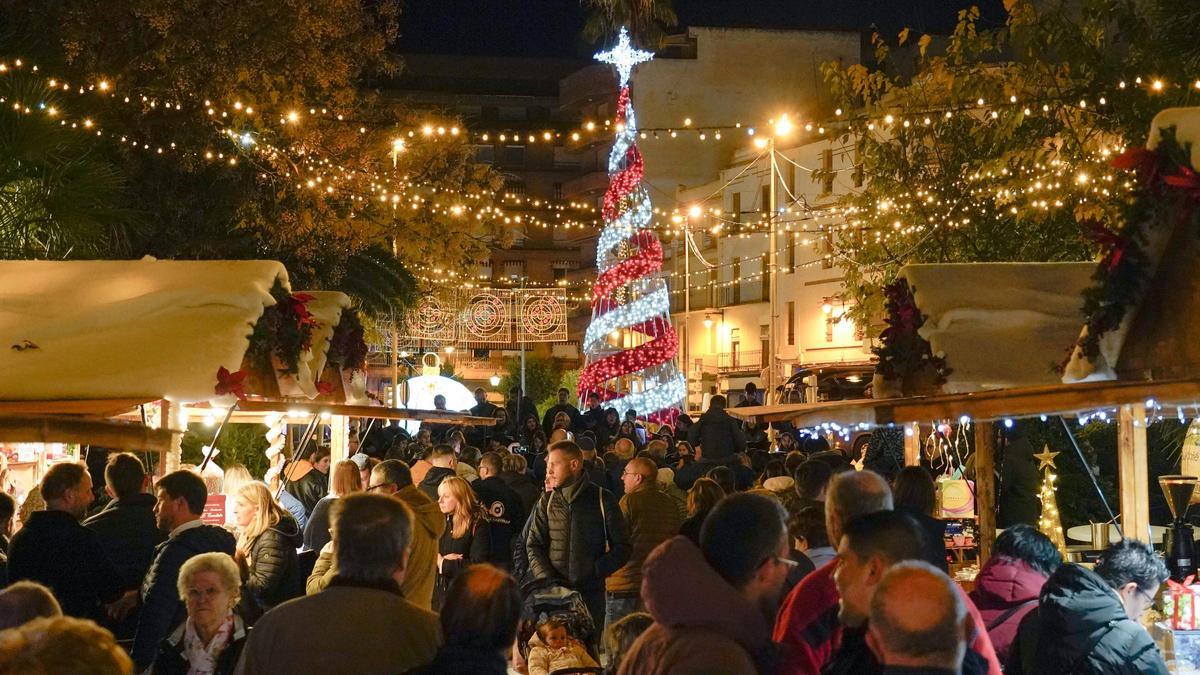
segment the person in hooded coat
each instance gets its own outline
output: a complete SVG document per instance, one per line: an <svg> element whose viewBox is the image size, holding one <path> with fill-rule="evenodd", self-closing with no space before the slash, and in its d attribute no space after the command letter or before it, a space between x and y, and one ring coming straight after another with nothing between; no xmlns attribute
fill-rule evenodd
<svg viewBox="0 0 1200 675"><path fill-rule="evenodd" d="M778 655L771 637L771 617L778 605L788 570L789 547L783 507L773 498L754 494L738 494L723 499L709 515L702 530L699 548L684 536L676 536L656 548L643 564L642 599L655 622L634 642L620 664L618 675L655 675L663 673L721 673L725 675L748 675L771 671Z"/></svg>
<svg viewBox="0 0 1200 675"><path fill-rule="evenodd" d="M264 483L254 482L244 486L239 490L235 503L236 517L240 531L235 559L243 570L242 598L239 606L241 615L250 625L276 605L303 594L303 580L300 574L297 550L303 543L303 535L294 518L273 500L270 492Z"/></svg>
<svg viewBox="0 0 1200 675"><path fill-rule="evenodd" d="M1076 564L1061 565L1047 581L1041 593L1039 606L1023 619L1011 648L1005 672L1009 675L1072 673L1139 674L1167 675L1168 670L1162 655L1149 634L1137 619L1149 608L1158 589L1168 576L1166 567L1150 545L1131 539L1125 539L1104 550L1093 571Z"/></svg>
<svg viewBox="0 0 1200 675"><path fill-rule="evenodd" d="M992 554L977 576L975 586L969 595L979 610L998 656L1002 662L1006 661L1019 625L1025 616L1037 607L1039 595L1047 579L1062 563L1061 555L1049 538L1029 525L1019 524L1004 531L996 540Z"/></svg>

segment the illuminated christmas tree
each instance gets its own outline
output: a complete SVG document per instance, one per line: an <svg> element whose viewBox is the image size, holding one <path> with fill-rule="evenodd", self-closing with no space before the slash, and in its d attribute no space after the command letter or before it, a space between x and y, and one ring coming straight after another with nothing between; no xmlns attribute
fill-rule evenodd
<svg viewBox="0 0 1200 675"><path fill-rule="evenodd" d="M662 246L654 232L648 228L652 215L651 200L643 185L644 162L636 143L637 124L630 98L629 78L634 66L653 57L651 53L632 48L626 31L622 28L616 48L596 55L597 60L613 65L618 73L620 87L615 121L616 137L609 158L610 185L603 199L602 215L605 224L597 243L598 277L593 289L592 318L585 334L583 349L587 362L579 378L579 395L584 398L593 391L622 414L629 408L656 419L669 419L686 394L686 383L675 362L679 344L669 316L669 295L666 281L659 276L663 262Z"/></svg>
<svg viewBox="0 0 1200 675"><path fill-rule="evenodd" d="M1032 455L1040 461L1039 469L1045 469L1039 496L1042 506L1038 527L1041 532L1047 536L1066 559L1067 552L1064 534L1056 500L1055 485L1056 480L1054 458L1059 453L1050 451L1047 445L1042 453Z"/></svg>

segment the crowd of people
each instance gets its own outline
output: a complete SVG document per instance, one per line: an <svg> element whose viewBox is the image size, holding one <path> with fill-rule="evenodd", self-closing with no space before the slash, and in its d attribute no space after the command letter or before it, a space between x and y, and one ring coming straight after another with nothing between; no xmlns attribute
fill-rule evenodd
<svg viewBox="0 0 1200 675"><path fill-rule="evenodd" d="M10 540L17 505L0 495L4 588L0 593L0 673L341 673L730 673L944 673L1167 672L1161 655L1138 621L1168 574L1150 546L1127 539L1111 546L1092 569L1063 561L1050 540L1028 524L1005 529L969 595L948 576L943 523L935 518L934 479L920 466L876 473L823 442L780 427L772 436L736 421L718 395L702 415L661 425L608 407L594 394L580 412L565 388L542 416L518 389L499 407L479 391L472 414L496 419L492 427L427 427L411 438L397 427L375 426L358 440L352 456L331 466L328 449L315 444L276 462L261 482L238 467L226 467L223 483L188 466L152 482L135 454L111 454L96 481L83 463L55 463L38 485L44 507L26 514ZM232 506L226 522L208 524L201 519L210 492L224 493Z"/></svg>

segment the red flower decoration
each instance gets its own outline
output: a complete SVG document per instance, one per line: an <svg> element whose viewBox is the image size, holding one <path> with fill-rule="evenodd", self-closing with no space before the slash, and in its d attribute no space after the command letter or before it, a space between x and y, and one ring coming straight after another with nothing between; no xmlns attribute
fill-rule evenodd
<svg viewBox="0 0 1200 675"><path fill-rule="evenodd" d="M217 372L217 384L214 388L214 394L221 396L233 394L239 399L245 399L244 382L248 374L245 370L240 370L232 373L222 365Z"/></svg>
<svg viewBox="0 0 1200 675"><path fill-rule="evenodd" d="M1119 169L1135 169L1141 171L1146 171L1153 168L1157 164L1158 156L1156 152L1147 149L1143 147L1131 147L1112 159L1110 163L1112 167Z"/></svg>
<svg viewBox="0 0 1200 675"><path fill-rule="evenodd" d="M1088 221L1085 225L1089 238L1102 247L1105 252L1105 257L1103 261L1106 267L1110 271L1119 265L1128 247L1129 241L1127 237L1118 234L1097 221Z"/></svg>
<svg viewBox="0 0 1200 675"><path fill-rule="evenodd" d="M332 395L334 388L332 383L325 381L318 381L316 385L319 395Z"/></svg>
<svg viewBox="0 0 1200 675"><path fill-rule="evenodd" d="M1170 186L1191 191L1194 197L1200 192L1200 175L1188 167L1184 166L1180 166L1176 174L1164 176L1162 181Z"/></svg>
<svg viewBox="0 0 1200 675"><path fill-rule="evenodd" d="M299 318L299 326L315 326L317 322L312 318L311 314L307 309L307 303L315 299L312 295L304 293L298 293L288 296L287 303L287 307L289 311Z"/></svg>

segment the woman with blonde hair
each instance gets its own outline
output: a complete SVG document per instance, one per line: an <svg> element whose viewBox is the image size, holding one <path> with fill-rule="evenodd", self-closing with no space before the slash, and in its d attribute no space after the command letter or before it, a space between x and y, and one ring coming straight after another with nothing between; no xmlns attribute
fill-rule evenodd
<svg viewBox="0 0 1200 675"><path fill-rule="evenodd" d="M331 539L330 508L340 498L363 490L359 468L355 462L347 459L339 461L331 471L330 494L318 501L304 529L303 549L307 550L320 551Z"/></svg>
<svg viewBox="0 0 1200 675"><path fill-rule="evenodd" d="M235 610L240 596L240 573L237 565L228 554L213 552L193 556L181 566L177 582L178 592L187 610L187 618L169 634L160 646L152 671L156 675L186 675L197 674L228 675L233 673L247 636L245 623Z"/></svg>
<svg viewBox="0 0 1200 675"><path fill-rule="evenodd" d="M238 491L235 503L235 512L240 534L237 543L235 558L242 570L244 591L240 606L244 618L251 624L264 613L280 603L303 594L303 579L301 579L296 548L304 543L296 520L276 502L265 484L253 481Z"/></svg>
<svg viewBox="0 0 1200 675"><path fill-rule="evenodd" d="M462 477L448 476L437 486L439 510L446 516L446 527L440 539L437 560L438 573L433 598L433 610L439 611L452 581L460 573L472 564L486 562L491 549L490 528L487 520L470 485Z"/></svg>
<svg viewBox="0 0 1200 675"><path fill-rule="evenodd" d="M239 491L242 487L254 481L254 479L248 469L240 463L235 463L225 470L223 479L221 492L225 497L225 524L227 528L236 528L236 521L233 507Z"/></svg>
<svg viewBox="0 0 1200 675"><path fill-rule="evenodd" d="M681 526L680 533L699 545L699 536L701 527L708 514L725 495L724 491L718 483L710 478L698 478L688 492L687 501L688 517Z"/></svg>

